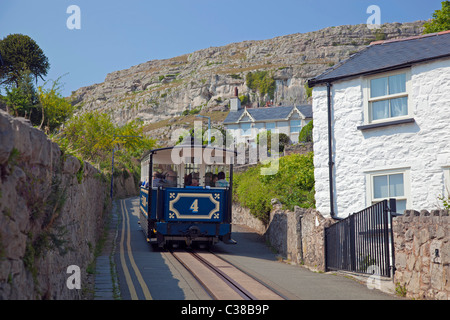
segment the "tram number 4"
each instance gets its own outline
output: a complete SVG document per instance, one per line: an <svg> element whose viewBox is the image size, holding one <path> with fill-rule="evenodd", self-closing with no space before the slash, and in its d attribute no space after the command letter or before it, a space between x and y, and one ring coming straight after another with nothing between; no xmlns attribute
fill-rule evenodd
<svg viewBox="0 0 450 320"><path fill-rule="evenodd" d="M193 213L198 213L198 208L199 210L198 203L198 199L195 199L191 206L190 207L190 211L191 209Z"/></svg>

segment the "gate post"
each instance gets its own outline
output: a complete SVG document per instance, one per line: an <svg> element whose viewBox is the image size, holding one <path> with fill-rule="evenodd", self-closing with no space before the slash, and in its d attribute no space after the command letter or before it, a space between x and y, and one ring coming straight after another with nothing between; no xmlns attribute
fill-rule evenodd
<svg viewBox="0 0 450 320"><path fill-rule="evenodd" d="M327 256L327 228L325 227L323 227L323 233L324 243L323 248L324 248L323 252L324 262L324 272L326 272L328 271Z"/></svg>
<svg viewBox="0 0 450 320"><path fill-rule="evenodd" d="M391 274L392 279L394 279L395 267L395 247L393 229L393 217L398 216L396 208L396 199L389 199L389 205L388 212L389 218L390 232L390 236L391 240L390 243L391 251L390 249L391 259L392 265L390 265L391 270L390 274Z"/></svg>
<svg viewBox="0 0 450 320"><path fill-rule="evenodd" d="M355 234L355 215L353 214L349 216L349 226L350 246L350 254L349 252L351 270L356 270L356 263Z"/></svg>

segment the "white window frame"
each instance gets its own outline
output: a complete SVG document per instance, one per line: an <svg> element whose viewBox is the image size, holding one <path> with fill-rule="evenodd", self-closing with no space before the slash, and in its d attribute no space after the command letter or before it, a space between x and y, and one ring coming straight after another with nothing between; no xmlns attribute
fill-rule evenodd
<svg viewBox="0 0 450 320"><path fill-rule="evenodd" d="M367 206L370 206L381 201L391 198L399 200L406 200L406 209L411 209L411 196L410 173L410 168L400 168L398 169L394 169L366 172L366 200ZM402 196L383 198L375 198L373 184L374 186L374 177L381 176L392 175L396 174L403 174L404 195ZM402 214L404 212L397 212Z"/></svg>
<svg viewBox="0 0 450 320"><path fill-rule="evenodd" d="M241 133L241 137L251 137L253 133L253 127L251 122L247 122L245 123L241 123L240 126ZM245 129L241 126L243 125L248 125L250 126L249 129Z"/></svg>
<svg viewBox="0 0 450 320"><path fill-rule="evenodd" d="M373 124L393 121L398 120L407 119L412 117L412 110L411 106L412 104L410 99L411 95L411 73L410 69L404 69L395 71L382 73L367 77L363 82L364 115L364 124ZM371 104L374 102L388 100L403 97L407 97L407 114L402 116L390 117L384 118L382 119L372 120L372 111ZM400 74L405 74L406 81L405 86L405 92L371 98L371 80L393 76Z"/></svg>
<svg viewBox="0 0 450 320"><path fill-rule="evenodd" d="M267 131L274 129L277 129L277 123L275 122L266 122L265 127ZM274 127L272 128L268 128L268 125L274 125Z"/></svg>
<svg viewBox="0 0 450 320"><path fill-rule="evenodd" d="M302 129L302 121L299 117L299 119L292 119L289 121L290 131L291 134L299 134ZM292 126L292 122L294 121L298 121L299 122L299 126ZM298 128L298 131L293 131L292 129L294 128Z"/></svg>

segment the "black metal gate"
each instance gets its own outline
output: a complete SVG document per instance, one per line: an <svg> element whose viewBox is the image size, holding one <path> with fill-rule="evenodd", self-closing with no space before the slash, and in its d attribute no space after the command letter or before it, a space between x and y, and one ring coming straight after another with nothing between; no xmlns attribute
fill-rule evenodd
<svg viewBox="0 0 450 320"><path fill-rule="evenodd" d="M325 229L325 264L326 270L344 270L358 273L375 274L389 277L393 275L394 255L392 241L392 218L396 209L395 199L391 199L382 201L344 219Z"/></svg>

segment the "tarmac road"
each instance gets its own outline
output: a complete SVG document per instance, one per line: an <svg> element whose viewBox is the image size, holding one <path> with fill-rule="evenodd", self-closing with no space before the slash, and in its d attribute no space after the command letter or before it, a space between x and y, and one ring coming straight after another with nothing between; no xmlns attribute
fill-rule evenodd
<svg viewBox="0 0 450 320"><path fill-rule="evenodd" d="M138 222L139 197L114 201L113 221L117 221L117 228L111 228L111 232L116 233L114 251L111 257L118 278L119 295L122 300L211 300L209 296L192 276L168 253L163 250L155 249L147 242ZM369 289L366 285L348 277L331 273L315 273L303 267L288 264L280 261L267 245L262 237L248 228L243 226L233 225L233 238L238 243L234 245L218 244L213 248L214 252L240 269L276 290L287 299L292 300L399 300L402 298L373 289ZM107 283L111 277L107 267L109 253L104 253L104 256L99 256L97 264L96 289L96 299L112 299L111 286Z"/></svg>

